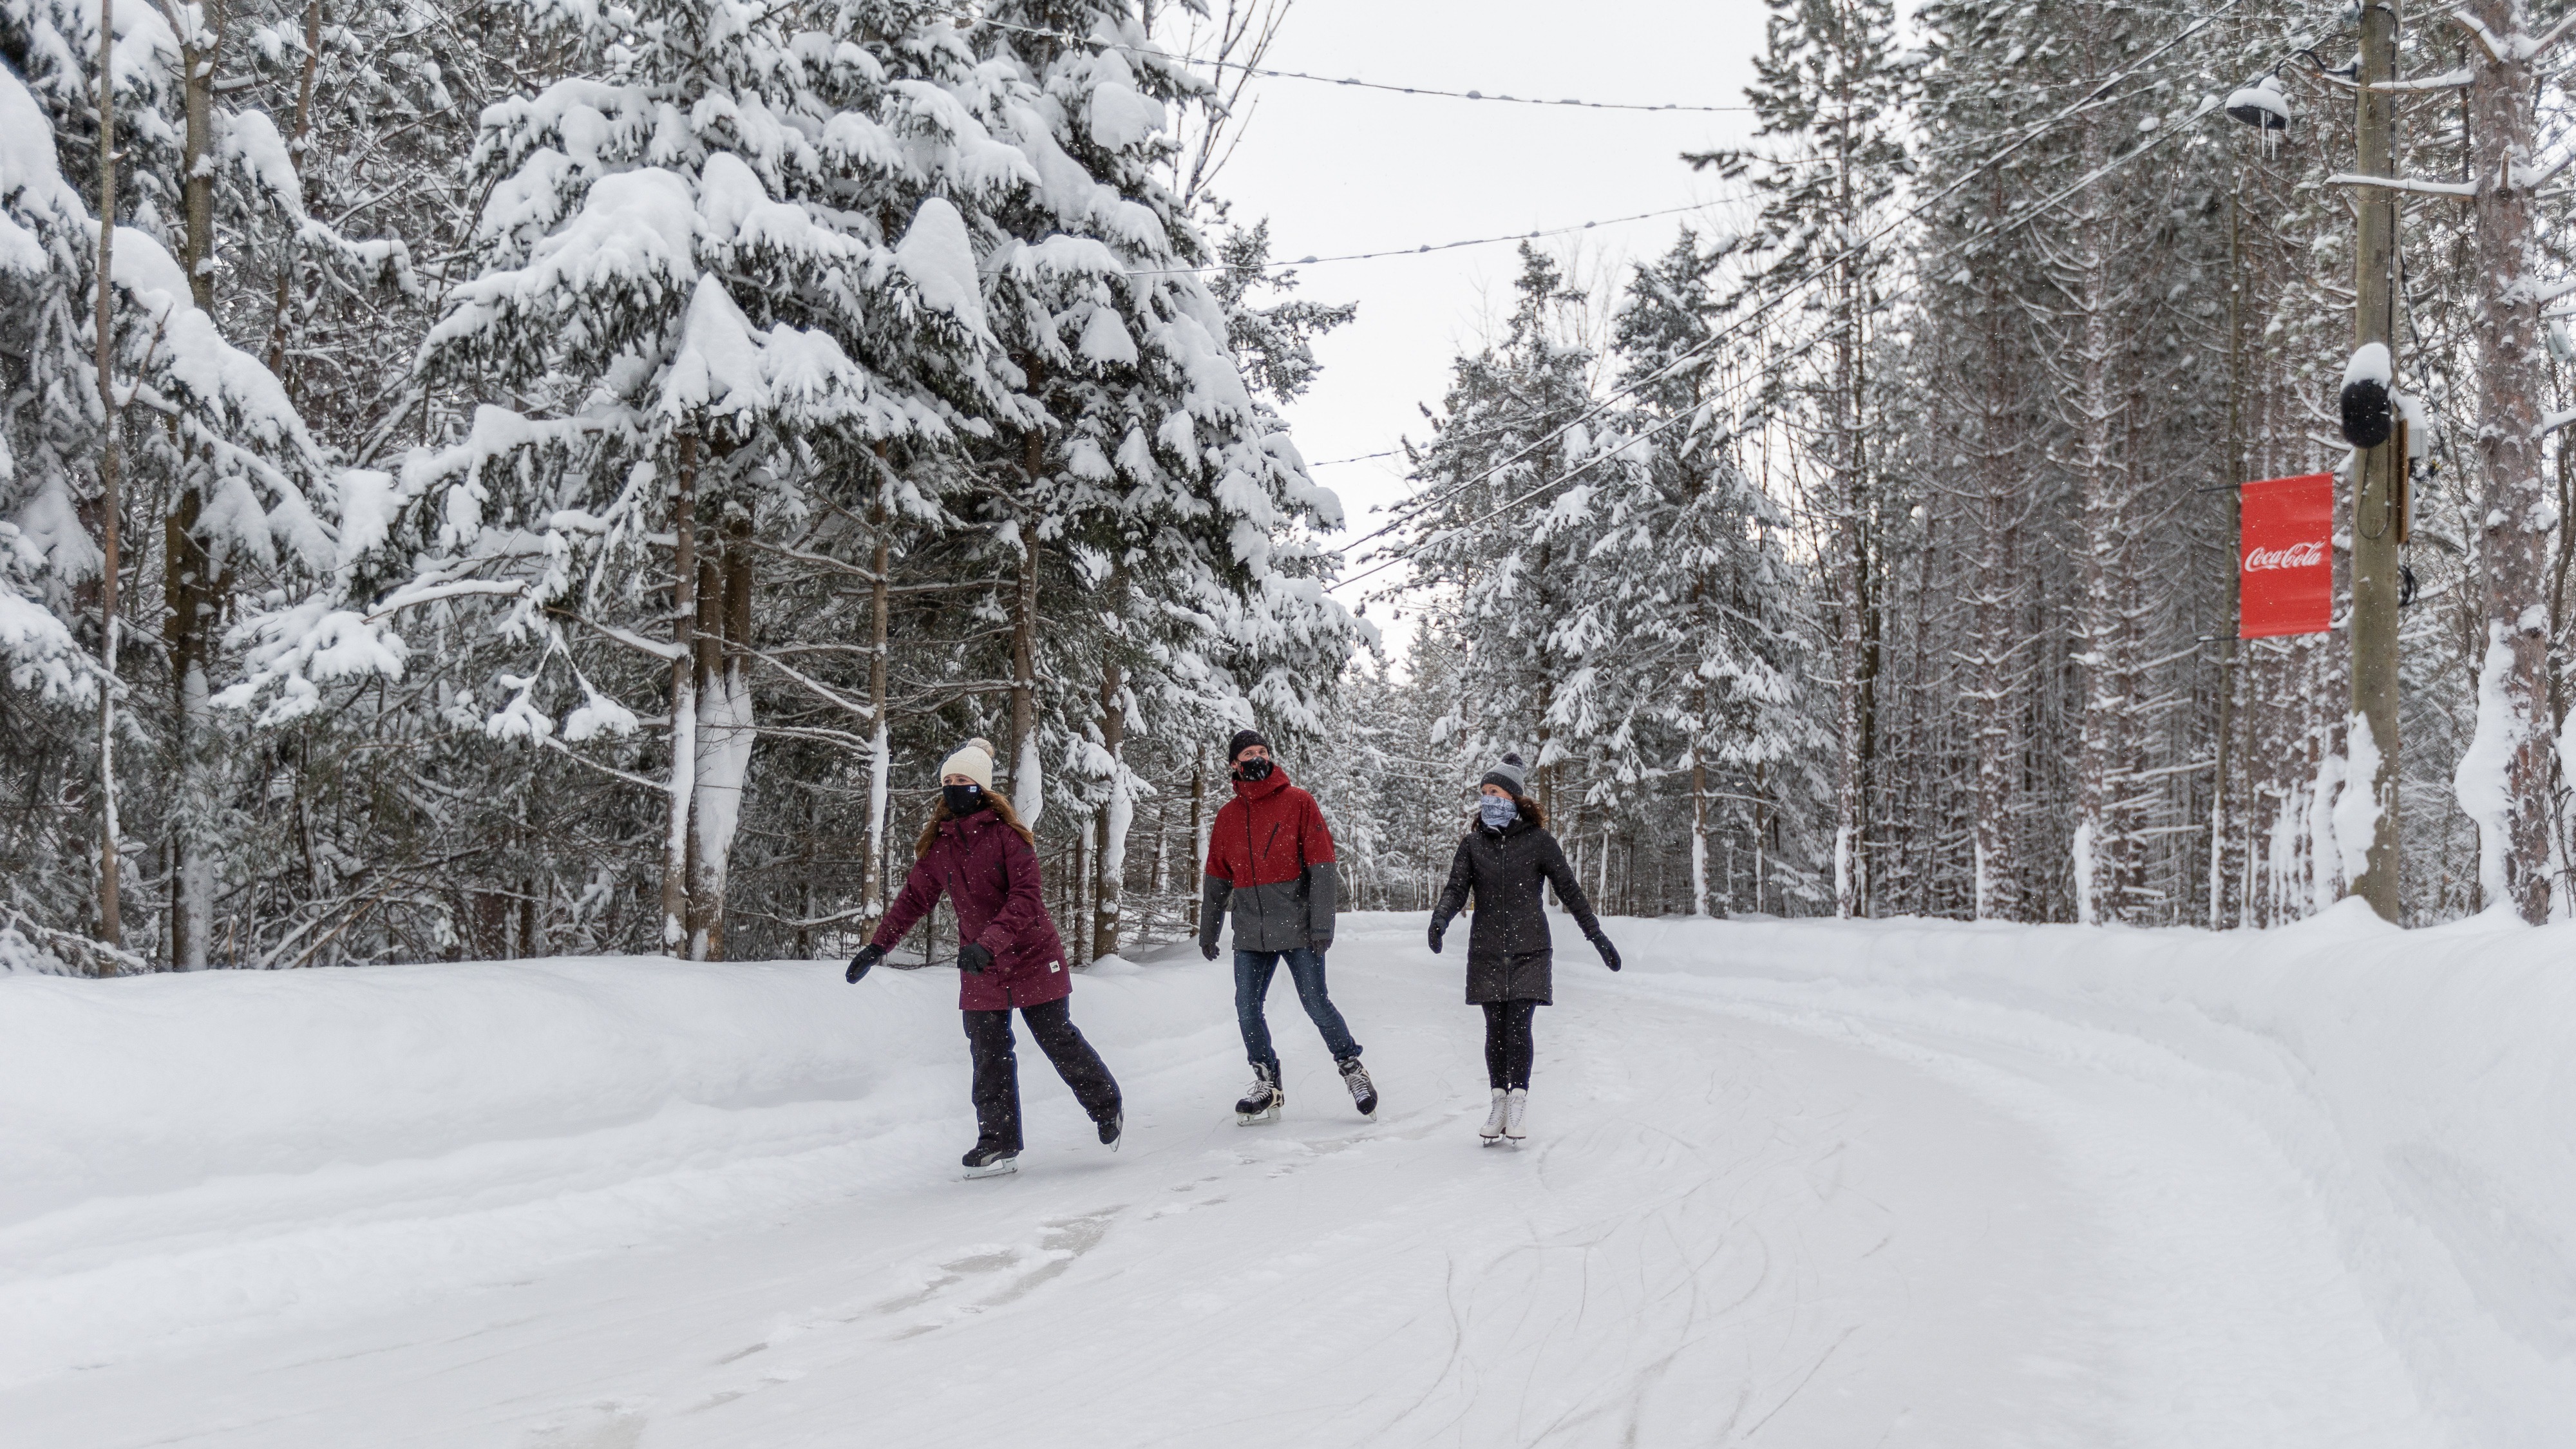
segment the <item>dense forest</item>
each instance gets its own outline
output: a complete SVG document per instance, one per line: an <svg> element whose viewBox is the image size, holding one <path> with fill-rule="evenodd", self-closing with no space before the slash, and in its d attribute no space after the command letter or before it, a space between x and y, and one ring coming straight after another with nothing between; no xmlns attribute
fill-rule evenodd
<svg viewBox="0 0 2576 1449"><path fill-rule="evenodd" d="M1221 175L1248 81L1289 2L783 0L206 0L0 0L0 655L0 967L94 973L645 950L739 960L840 952L885 905L949 749L976 734L1002 743L1003 787L1039 834L1058 920L1085 959L1183 928L1232 729L1257 725L1333 819L1353 906L1427 906L1484 763L1512 749L1604 910L2270 926L2332 905L2364 874L2372 832L2394 818L2399 920L2567 912L2571 505L2567 196L2560 6L2478 0L2408 14L2390 79L2365 70L2367 10L2255 0L2167 8L2040 0L1772 0L1743 147L1673 158L1744 193L1612 273L1524 244L1509 299L1406 448L1413 493L1369 533L1318 480L1283 420L1351 306L1312 299ZM2336 569L2390 525L2363 506L2338 406L2370 277L2383 277L2411 492L2395 741L2356 736L2349 631L2238 640L2238 482L2340 473ZM2359 115L2391 107L2387 171L2369 169ZM2379 263L2355 223L2382 204L2396 221Z"/></svg>

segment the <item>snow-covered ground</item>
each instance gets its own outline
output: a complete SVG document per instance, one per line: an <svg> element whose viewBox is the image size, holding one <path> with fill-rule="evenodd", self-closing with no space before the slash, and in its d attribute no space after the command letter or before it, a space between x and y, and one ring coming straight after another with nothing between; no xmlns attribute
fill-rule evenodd
<svg viewBox="0 0 2576 1449"><path fill-rule="evenodd" d="M1559 1005L1542 1014L1529 1146L1484 1150L1479 1016L1459 1002L1460 959L1423 950L1419 917L1345 917L1333 981L1387 1100L1377 1123L1359 1121L1285 986L1271 1005L1292 1091L1285 1122L1238 1129L1226 1106L1245 1081L1224 969L1187 954L1088 975L1074 1011L1128 1091L1130 1143L1104 1152L1033 1048L1021 1053L1033 1141L1015 1178L956 1181L971 1129L952 975L882 970L850 989L833 963L717 967L628 959L115 980L0 979L0 1439L12 1448L441 1446L1387 1445L2534 1446L2567 1444L2576 1396L2576 927L2390 932L2346 909L2287 931L2232 936L1920 924L1611 922L1633 965L1611 977L1578 941L1562 953Z"/></svg>

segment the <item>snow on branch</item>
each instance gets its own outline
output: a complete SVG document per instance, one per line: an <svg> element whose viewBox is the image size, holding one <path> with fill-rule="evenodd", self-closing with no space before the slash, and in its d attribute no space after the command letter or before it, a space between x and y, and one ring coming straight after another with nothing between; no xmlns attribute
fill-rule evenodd
<svg viewBox="0 0 2576 1449"><path fill-rule="evenodd" d="M2474 199L2479 193L2478 184L2471 182L2439 182L2400 178L2378 177L2352 173L2339 173L2327 178L2329 184L2379 187L2409 193Z"/></svg>

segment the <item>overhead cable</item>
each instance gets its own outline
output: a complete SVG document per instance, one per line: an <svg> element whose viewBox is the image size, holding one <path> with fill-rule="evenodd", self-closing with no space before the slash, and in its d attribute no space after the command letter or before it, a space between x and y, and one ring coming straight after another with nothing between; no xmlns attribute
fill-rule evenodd
<svg viewBox="0 0 2576 1449"><path fill-rule="evenodd" d="M1291 79L1402 94L1439 98L1567 108L1637 112L1665 112L1691 114L1738 113L1751 112L1754 107L1595 101L1577 98L1549 98L1486 92L1480 89L1456 90L1425 86L1412 86L1243 64L1176 54L1157 47L1133 46L1100 38L978 17L968 20L973 25L1117 50L1153 59L1234 71L1262 78Z"/></svg>

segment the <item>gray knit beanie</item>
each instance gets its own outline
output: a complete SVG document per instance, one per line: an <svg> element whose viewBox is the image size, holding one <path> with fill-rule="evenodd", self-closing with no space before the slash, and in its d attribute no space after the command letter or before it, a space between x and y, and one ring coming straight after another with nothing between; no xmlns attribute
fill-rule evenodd
<svg viewBox="0 0 2576 1449"><path fill-rule="evenodd" d="M1516 797L1526 796L1524 761L1515 753L1508 753L1480 779L1479 785L1496 785L1506 789Z"/></svg>

